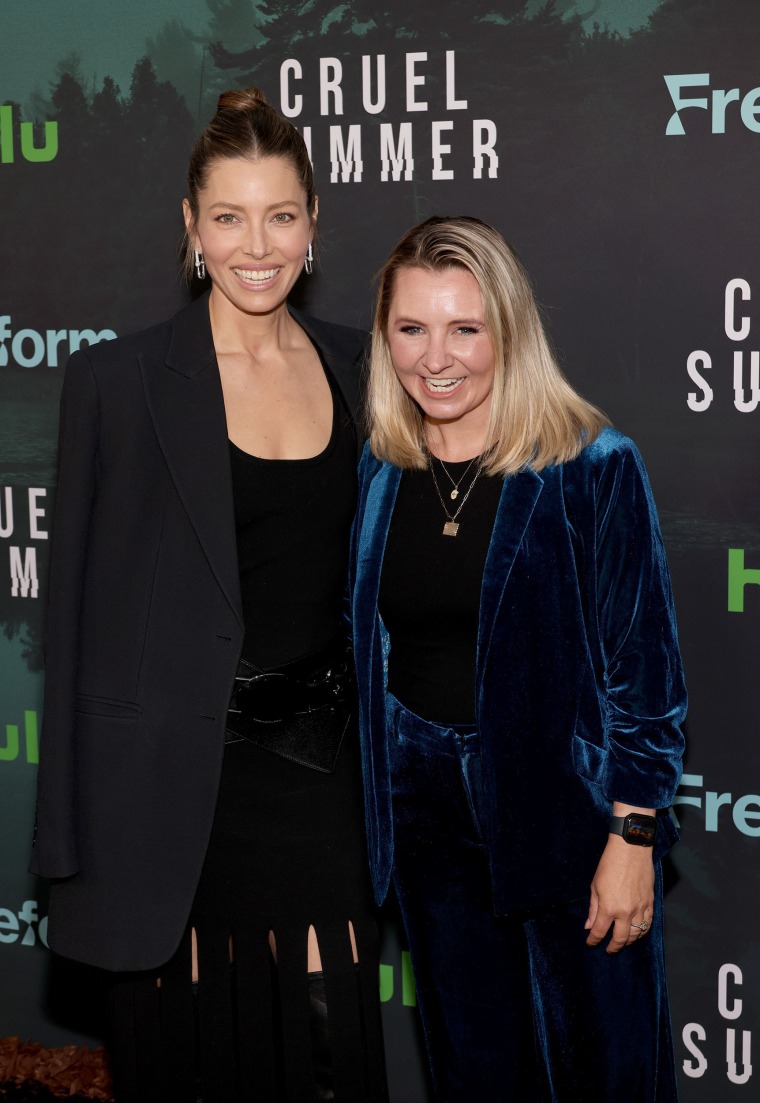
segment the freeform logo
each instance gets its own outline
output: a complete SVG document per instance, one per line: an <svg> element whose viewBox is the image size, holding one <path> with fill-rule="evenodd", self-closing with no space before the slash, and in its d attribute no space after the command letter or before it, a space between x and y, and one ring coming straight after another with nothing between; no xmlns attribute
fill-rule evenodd
<svg viewBox="0 0 760 1103"><path fill-rule="evenodd" d="M739 88L723 89L710 89L710 73L694 73L663 76L675 110L668 120L665 132L667 136L682 136L687 133L680 113L688 109L709 110L712 134L724 134L728 125L734 125L738 122L751 132L760 133L760 87L753 88L743 95ZM706 89L709 94L693 96L684 95L684 89ZM738 104L738 108L734 107L729 110L730 104Z"/></svg>
<svg viewBox="0 0 760 1103"><path fill-rule="evenodd" d="M704 790L704 776L695 774L683 774L673 805L682 805L695 807L704 811L704 824L706 832L717 832L732 822L735 828L744 835L755 838L760 837L760 794L747 794L734 798L732 793Z"/></svg>
<svg viewBox="0 0 760 1103"><path fill-rule="evenodd" d="M9 549L9 569L11 588L11 597L31 598L36 599L39 594L39 582L36 547L32 545L23 547L19 544L10 544ZM45 498L47 494L46 488L29 487L26 491L29 540L48 541L48 529L41 527L45 522L45 510L43 505L39 504L39 499ZM13 537L18 521L14 507L14 487L3 487L0 496L0 538L8 539Z"/></svg>
<svg viewBox="0 0 760 1103"><path fill-rule="evenodd" d="M392 123L382 122L378 128L380 182L414 179L414 143L416 123L404 120L395 131ZM352 123L345 128L338 124L330 125L326 145L329 151L331 183L361 182L365 166L362 143L362 124ZM497 129L492 119L472 118L467 137L472 156L472 179L497 178L499 161L496 151ZM426 94L428 52L404 53L403 109L408 114L426 113L431 109ZM368 117L376 116L385 109L388 97L385 54L362 56L362 85L361 108ZM429 146L432 157L431 180L452 180L455 174L449 159L453 153L450 138L460 139L462 126L451 119L430 121ZM318 73L320 116L344 116L343 61L334 57L320 57ZM303 92L304 69L299 59L288 58L280 66L280 107L282 114L291 119L299 117L309 99ZM456 94L456 52L448 49L445 53L445 75L442 83L445 90L445 112L468 111L468 100ZM313 161L312 125L305 125L302 132L309 154Z"/></svg>
<svg viewBox="0 0 760 1103"><path fill-rule="evenodd" d="M37 900L25 900L19 910L15 912L7 908L0 907L0 944L7 944L18 943L22 946L29 947L36 946L39 941L46 949L48 945L47 938L48 917L39 917Z"/></svg>
<svg viewBox="0 0 760 1103"><path fill-rule="evenodd" d="M44 333L30 328L21 329L13 334L10 315L1 315L0 320L0 367L7 367L10 363L23 368L36 368L45 362L46 367L59 367L60 346L63 344L66 349L65 356L80 349L82 344L91 345L101 341L114 339L117 335L113 330L108 328L97 332L91 329L58 330L48 329Z"/></svg>
<svg viewBox="0 0 760 1103"><path fill-rule="evenodd" d="M734 1026L726 1026L725 1042L726 1077L732 1084L745 1084L752 1077L751 1051L751 1031L741 1029L741 1058L738 1060L739 1032ZM725 1020L736 1021L742 1014L744 1001L736 993L743 983L742 969L737 964L725 963L719 968L717 986L717 1005L720 1016ZM707 1055L698 1043L707 1043L707 1032L701 1023L691 1022L684 1025L681 1035L682 1041L689 1055L682 1063L683 1072L690 1078L702 1078L708 1070L709 1064Z"/></svg>
<svg viewBox="0 0 760 1103"><path fill-rule="evenodd" d="M760 352L756 350L747 351L735 348L736 344L747 340L751 332L752 319L740 304L751 301L752 295L750 283L742 278L733 278L728 281L725 287L723 297L724 329L727 338L734 343L733 362L733 401L735 409L742 413L753 413L760 404ZM711 407L714 397L714 389L702 373L713 368L712 356L706 351L699 349L689 354L686 365L688 377L700 390L688 392L687 405L692 412L702 413Z"/></svg>
<svg viewBox="0 0 760 1103"><path fill-rule="evenodd" d="M38 716L36 711L25 709L23 738L20 734L19 724L5 724L5 744L0 746L0 763L18 760L23 745L24 752L23 757L28 764L36 765L38 761L39 749L38 726Z"/></svg>
<svg viewBox="0 0 760 1103"><path fill-rule="evenodd" d="M19 127L20 137L20 154L26 162L36 163L53 161L58 152L58 122L45 121L44 126L45 138L43 146L38 148L34 143L34 123L22 122ZM13 163L15 159L15 146L13 128L13 107L9 103L0 107L0 163L5 164Z"/></svg>

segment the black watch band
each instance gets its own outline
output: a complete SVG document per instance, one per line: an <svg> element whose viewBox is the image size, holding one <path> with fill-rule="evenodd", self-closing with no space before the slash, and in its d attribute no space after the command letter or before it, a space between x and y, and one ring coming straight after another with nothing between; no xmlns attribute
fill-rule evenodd
<svg viewBox="0 0 760 1103"><path fill-rule="evenodd" d="M620 835L629 844L647 847L652 847L655 841L656 831L656 817L641 813L632 812L623 817L619 816L611 816L609 827L609 833Z"/></svg>

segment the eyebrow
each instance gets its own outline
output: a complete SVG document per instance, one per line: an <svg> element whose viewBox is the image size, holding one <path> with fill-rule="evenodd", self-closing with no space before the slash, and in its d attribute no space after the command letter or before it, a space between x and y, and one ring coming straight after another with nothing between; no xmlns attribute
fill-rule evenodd
<svg viewBox="0 0 760 1103"><path fill-rule="evenodd" d="M461 319L452 319L446 324L455 326L468 325L484 325L484 320L476 318L465 318ZM395 324L407 324L422 325L423 323L417 319L410 317L400 317L393 320Z"/></svg>
<svg viewBox="0 0 760 1103"><path fill-rule="evenodd" d="M246 207L233 203L220 201L210 205L209 209L224 208L225 210L244 211ZM290 205L299 206L299 201L295 199L285 199L269 205L264 209L268 211Z"/></svg>

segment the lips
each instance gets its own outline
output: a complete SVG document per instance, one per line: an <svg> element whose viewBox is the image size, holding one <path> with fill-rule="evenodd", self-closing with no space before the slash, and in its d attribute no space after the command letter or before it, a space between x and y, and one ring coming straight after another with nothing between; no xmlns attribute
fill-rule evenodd
<svg viewBox="0 0 760 1103"><path fill-rule="evenodd" d="M464 381L465 377L459 377L457 378L447 378L443 379L437 378L424 378L422 381L427 390L432 394L441 395L448 395L453 393Z"/></svg>
<svg viewBox="0 0 760 1103"><path fill-rule="evenodd" d="M254 270L235 268L233 270L236 275L245 282L249 284L262 284L271 280L277 275L280 269L275 268L264 270Z"/></svg>

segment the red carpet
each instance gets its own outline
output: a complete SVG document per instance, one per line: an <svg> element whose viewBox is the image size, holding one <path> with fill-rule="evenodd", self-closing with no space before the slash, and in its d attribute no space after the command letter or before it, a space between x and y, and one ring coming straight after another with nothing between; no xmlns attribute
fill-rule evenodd
<svg viewBox="0 0 760 1103"><path fill-rule="evenodd" d="M86 1047L67 1046L47 1049L37 1043L22 1043L18 1037L0 1038L0 1102L7 1103L50 1103L65 1097L71 1103L83 1103L94 1100L103 1103L113 1103L106 1052L102 1047L91 1051Z"/></svg>

